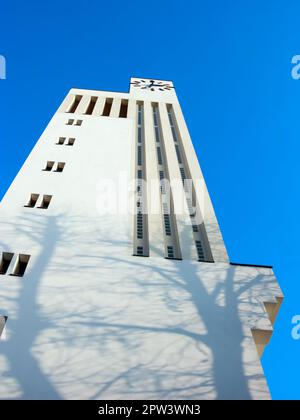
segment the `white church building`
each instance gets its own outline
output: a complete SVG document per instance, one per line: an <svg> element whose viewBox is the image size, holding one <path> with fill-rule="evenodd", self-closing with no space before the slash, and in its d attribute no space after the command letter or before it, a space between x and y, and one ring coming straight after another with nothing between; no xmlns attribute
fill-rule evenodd
<svg viewBox="0 0 300 420"><path fill-rule="evenodd" d="M199 163L172 82L159 80L131 78L129 93L91 90L71 89L34 147L0 204L0 399L267 399L271 396L259 358L272 335L274 322L283 297L271 267L230 263Z"/></svg>

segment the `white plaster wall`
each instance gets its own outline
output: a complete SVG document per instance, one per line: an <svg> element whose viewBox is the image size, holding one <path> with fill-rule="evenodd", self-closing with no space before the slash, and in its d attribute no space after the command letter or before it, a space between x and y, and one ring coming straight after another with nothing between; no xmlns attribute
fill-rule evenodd
<svg viewBox="0 0 300 420"><path fill-rule="evenodd" d="M269 398L269 393L251 333L251 327L273 330L261 301L269 301L282 295L272 271L265 268L235 267L225 263L200 263L193 261L172 261L159 257L144 258L132 256L131 220L128 215L100 216L97 210L97 180L106 177L116 178L121 173L132 171L131 158L134 129L133 120L91 116L82 116L82 127L66 126L65 121L73 116L58 112L53 118L1 203L0 210L1 251L32 254L24 278L0 276L0 315L7 315L6 339L0 341L0 398L46 399L165 398L207 399L218 398ZM54 194L48 210L23 208L31 193ZM41 172L47 160L67 162L63 173ZM76 138L74 147L58 146L54 144L60 136Z"/></svg>

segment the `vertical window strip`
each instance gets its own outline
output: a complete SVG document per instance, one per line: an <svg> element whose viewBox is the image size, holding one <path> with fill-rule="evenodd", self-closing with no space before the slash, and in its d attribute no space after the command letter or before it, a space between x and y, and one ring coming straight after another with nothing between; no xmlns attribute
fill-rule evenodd
<svg viewBox="0 0 300 420"><path fill-rule="evenodd" d="M184 157L184 153L181 149L180 139L175 121L175 117L173 114L173 109L171 105L167 105L167 110L170 126L172 133L175 148L181 177L185 192L187 205L191 221L193 234L195 242L196 249L198 257L198 261L206 261L208 260L205 254L200 226L196 225L194 220L195 214L195 210L193 210L193 201L190 194L189 188L186 187L185 182L187 175L185 167L185 160L181 159L183 155ZM194 192L192 189L192 195Z"/></svg>
<svg viewBox="0 0 300 420"><path fill-rule="evenodd" d="M148 244L147 227L147 215L143 213L144 211L144 191L142 191L143 179L144 167L143 169L144 161L144 150L143 127L143 106L141 103L137 103L137 139L136 151L137 155L136 166L136 174L137 178L136 183L136 204L135 227L134 250L134 255L139 256L148 256L149 254L148 250L149 246Z"/></svg>
<svg viewBox="0 0 300 420"><path fill-rule="evenodd" d="M171 211L169 204L164 201L167 196L166 191L165 181L167 178L167 164L165 158L164 144L159 115L159 110L157 104L152 104L153 123L155 140L156 142L157 164L160 183L161 206L162 210L162 218L164 229L166 252L165 258L180 258L180 253L177 235L176 228L174 233L171 227L172 225L176 227L175 215ZM169 192L170 196L168 197L171 203L172 201L172 197L171 192Z"/></svg>

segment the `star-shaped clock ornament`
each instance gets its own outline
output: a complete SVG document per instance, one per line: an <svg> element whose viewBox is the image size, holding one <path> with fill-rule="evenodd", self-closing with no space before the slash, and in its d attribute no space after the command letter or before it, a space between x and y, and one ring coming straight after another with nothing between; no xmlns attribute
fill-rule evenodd
<svg viewBox="0 0 300 420"><path fill-rule="evenodd" d="M169 91L175 88L169 83L166 83L162 81L148 80L140 79L132 82L131 83L132 87L137 87L144 90L157 91Z"/></svg>

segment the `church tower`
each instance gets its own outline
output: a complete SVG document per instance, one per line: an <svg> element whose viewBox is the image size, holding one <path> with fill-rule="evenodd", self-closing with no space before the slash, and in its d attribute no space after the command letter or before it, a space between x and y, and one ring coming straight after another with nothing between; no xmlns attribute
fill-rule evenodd
<svg viewBox="0 0 300 420"><path fill-rule="evenodd" d="M230 263L211 201L172 81L131 78L129 92L118 92L71 89L39 139L0 204L0 398L35 399L264 399L271 397L259 358L271 337L276 316L283 297L271 267Z"/></svg>

